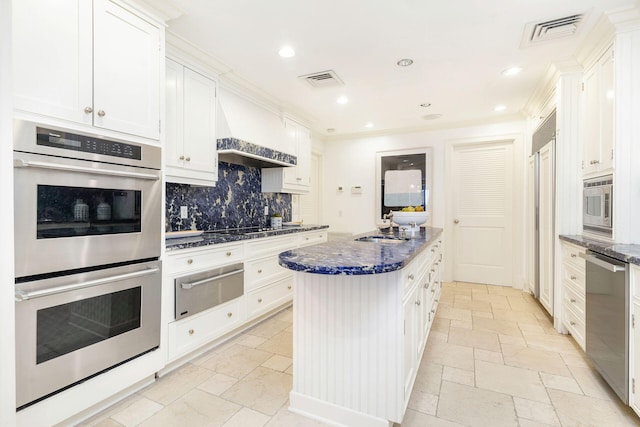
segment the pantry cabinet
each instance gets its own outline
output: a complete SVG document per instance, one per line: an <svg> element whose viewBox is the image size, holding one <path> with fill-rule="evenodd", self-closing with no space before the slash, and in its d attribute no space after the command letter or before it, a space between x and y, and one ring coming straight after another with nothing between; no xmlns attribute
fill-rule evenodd
<svg viewBox="0 0 640 427"><path fill-rule="evenodd" d="M14 107L17 111L32 113L66 121L158 140L160 132L160 74L163 56L163 31L160 26L108 0L63 0L54 2L45 0L22 0L13 2L13 43Z"/></svg>
<svg viewBox="0 0 640 427"><path fill-rule="evenodd" d="M286 137L286 143L287 151L295 155L297 159L297 163L295 167L274 168L263 169L262 182L262 192L277 192L297 194L305 194L310 191L311 179L311 134L309 129L294 121L286 118L284 122Z"/></svg>
<svg viewBox="0 0 640 427"><path fill-rule="evenodd" d="M601 175L609 172L613 169L614 147L614 50L611 46L585 73L582 87L583 91L583 109L584 113L583 140L583 173L587 176Z"/></svg>
<svg viewBox="0 0 640 427"><path fill-rule="evenodd" d="M165 153L166 178L168 182L173 182L198 185L215 185L218 173L218 161L216 145L216 82L212 79L174 61L166 59L166 130Z"/></svg>

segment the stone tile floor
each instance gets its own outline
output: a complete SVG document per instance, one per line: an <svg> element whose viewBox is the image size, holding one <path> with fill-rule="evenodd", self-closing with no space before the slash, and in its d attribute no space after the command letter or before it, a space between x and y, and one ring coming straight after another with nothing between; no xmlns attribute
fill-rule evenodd
<svg viewBox="0 0 640 427"><path fill-rule="evenodd" d="M584 354L571 337L557 334L546 313L530 295L510 288L456 282L444 284L441 301L427 344L402 427L420 426L447 427L461 426L578 427L640 426L640 420L628 407L624 406L589 364ZM212 426L237 427L324 426L322 424L288 412L288 394L292 386L292 309L288 308L233 339L160 379L155 383L91 419L82 425L98 427L121 426Z"/></svg>

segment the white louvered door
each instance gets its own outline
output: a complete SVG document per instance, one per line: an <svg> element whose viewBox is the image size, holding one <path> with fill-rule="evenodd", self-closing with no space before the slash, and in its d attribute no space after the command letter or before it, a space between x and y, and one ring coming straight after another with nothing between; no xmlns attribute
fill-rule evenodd
<svg viewBox="0 0 640 427"><path fill-rule="evenodd" d="M512 195L513 163L511 142L455 147L453 158L453 254L453 280L507 286L512 286L512 254L513 250L512 231Z"/></svg>

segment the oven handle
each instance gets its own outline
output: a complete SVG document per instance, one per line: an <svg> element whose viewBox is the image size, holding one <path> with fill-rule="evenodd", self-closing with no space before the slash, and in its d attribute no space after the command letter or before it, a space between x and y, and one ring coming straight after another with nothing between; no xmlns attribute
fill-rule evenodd
<svg viewBox="0 0 640 427"><path fill-rule="evenodd" d="M182 289L190 289L194 287L199 286L212 281L221 279L226 277L244 272L244 269L239 269L228 273L208 278L193 282L187 283L183 283L180 285Z"/></svg>
<svg viewBox="0 0 640 427"><path fill-rule="evenodd" d="M113 176L134 178L139 179L158 180L159 176L155 174L150 174L131 172L120 171L109 169L98 169L87 167L75 166L45 162L31 161L20 159L14 159L14 167L32 167L57 170L75 172L89 173L94 174L109 175Z"/></svg>
<svg viewBox="0 0 640 427"><path fill-rule="evenodd" d="M622 272L626 270L626 266L624 265L613 264L599 258L593 255L583 253L579 253L579 256L587 261L592 263L609 271L614 273L618 272Z"/></svg>
<svg viewBox="0 0 640 427"><path fill-rule="evenodd" d="M15 301L25 301L31 299L43 297L65 292L77 290L106 284L154 274L158 273L161 270L158 268L151 268L143 270L109 277L101 279L92 280L84 282L31 292L16 290L15 295Z"/></svg>

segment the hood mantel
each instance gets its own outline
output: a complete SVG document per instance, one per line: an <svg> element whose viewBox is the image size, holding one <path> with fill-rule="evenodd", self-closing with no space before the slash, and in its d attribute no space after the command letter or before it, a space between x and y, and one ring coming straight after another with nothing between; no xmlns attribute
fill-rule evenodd
<svg viewBox="0 0 640 427"><path fill-rule="evenodd" d="M224 162L262 168L277 168L295 166L297 162L296 156L279 150L287 146L287 137L280 113L271 108L261 105L239 94L227 89L221 89L218 94L217 129L218 138L217 142L218 160Z"/></svg>

